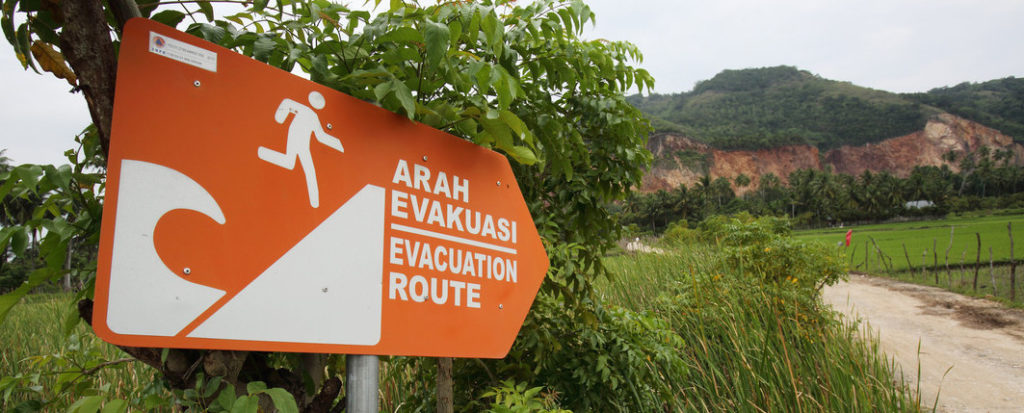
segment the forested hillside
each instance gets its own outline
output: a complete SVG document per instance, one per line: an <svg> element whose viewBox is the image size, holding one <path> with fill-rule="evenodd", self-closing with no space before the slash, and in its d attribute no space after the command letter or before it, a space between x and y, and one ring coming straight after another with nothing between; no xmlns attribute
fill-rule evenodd
<svg viewBox="0 0 1024 413"><path fill-rule="evenodd" d="M1003 133L1013 137L1015 141L1024 143L1024 78L1009 77L980 83L964 83L951 87L935 88L926 93L910 94L904 96L923 104L933 106L948 112L999 130Z"/></svg>
<svg viewBox="0 0 1024 413"><path fill-rule="evenodd" d="M725 70L711 79L699 82L692 91L677 94L630 97L630 102L648 115L657 131L678 133L721 149L759 149L795 144L810 144L824 150L845 145L860 145L908 134L923 128L929 116L938 112L914 99L891 93L861 87L845 82L829 80L788 65L769 68Z"/></svg>

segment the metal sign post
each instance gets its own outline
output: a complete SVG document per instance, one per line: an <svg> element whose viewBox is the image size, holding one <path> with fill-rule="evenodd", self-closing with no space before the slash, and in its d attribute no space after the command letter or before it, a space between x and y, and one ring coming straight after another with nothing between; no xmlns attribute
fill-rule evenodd
<svg viewBox="0 0 1024 413"><path fill-rule="evenodd" d="M378 413L378 397L379 369L378 355L346 355L346 413Z"/></svg>

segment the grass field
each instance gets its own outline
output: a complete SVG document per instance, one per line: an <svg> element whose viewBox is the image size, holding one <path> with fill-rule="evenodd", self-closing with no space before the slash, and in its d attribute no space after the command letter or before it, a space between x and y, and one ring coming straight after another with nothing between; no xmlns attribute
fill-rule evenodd
<svg viewBox="0 0 1024 413"><path fill-rule="evenodd" d="M1011 255L1008 223L1012 226L1014 245L1013 257L1019 265L1024 255L1024 213L1012 215L967 216L928 221L920 221L801 231L795 233L796 238L811 241L821 241L833 244L844 242L846 231L853 230L851 245L845 251L851 270L877 274L884 274L905 280L940 286L956 291L1009 299L1010 269L1008 265ZM1016 276L1017 281L1016 306L1024 302L1024 269L1018 268ZM978 259L978 236L981 242L978 290L974 290L974 266ZM875 247L875 243L885 257L884 263ZM995 265L990 267L990 249Z"/></svg>

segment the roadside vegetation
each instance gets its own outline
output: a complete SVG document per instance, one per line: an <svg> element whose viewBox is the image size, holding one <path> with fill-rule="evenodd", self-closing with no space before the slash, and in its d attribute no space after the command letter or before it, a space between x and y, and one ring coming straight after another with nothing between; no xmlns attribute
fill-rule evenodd
<svg viewBox="0 0 1024 413"><path fill-rule="evenodd" d="M804 242L790 237L788 222L774 218L755 219L742 215L730 218L718 216L703 222L698 230L680 229L668 232L662 245L668 252L664 254L625 254L606 260L615 277L599 285L599 289L609 303L636 311L655 315L666 322L685 344L679 354L688 368L686 380L682 385L682 409L698 411L916 411L918 404L903 384L905 377L893 368L871 341L857 340L857 326L839 322L835 314L820 301L820 288L846 276L841 253L834 245Z"/></svg>
<svg viewBox="0 0 1024 413"><path fill-rule="evenodd" d="M526 329L517 340L543 340L550 354L533 354L539 374L518 373L510 363L486 373L474 373L478 360L455 359L454 370L457 409L477 411L734 411L917 411L918 403L904 377L870 341L859 340L858 325L842 323L820 300L820 288L845 276L845 258L835 245L794 239L785 219L742 216L709 218L698 230L676 230L660 244L666 254L620 254L604 258L610 274L596 283L595 298L601 304L591 316L572 321L575 333L540 338ZM9 411L19 406L81 407L82 400L100 402L103 396L117 398L135 409L166 409L177 403L202 411L217 411L222 407L216 399L201 402L203 393L214 389L201 381L193 390L170 390L155 370L120 353L115 347L97 340L83 324L62 332L67 314L75 314L73 297L67 294L31 295L27 302L13 310L0 334L1 341L17 345L5 347L0 363L0 406ZM381 376L382 408L388 411L431 410L434 395L432 359L394 357L384 359ZM540 296L532 311L561 311L550 300ZM529 384L514 378L523 374L535 377Z"/></svg>

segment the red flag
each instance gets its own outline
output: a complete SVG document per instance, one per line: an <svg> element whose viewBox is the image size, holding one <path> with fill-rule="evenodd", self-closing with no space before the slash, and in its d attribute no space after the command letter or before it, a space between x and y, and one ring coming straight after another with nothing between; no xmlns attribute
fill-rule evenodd
<svg viewBox="0 0 1024 413"><path fill-rule="evenodd" d="M846 233L845 241L845 245L848 247L850 244L852 236L852 229Z"/></svg>

